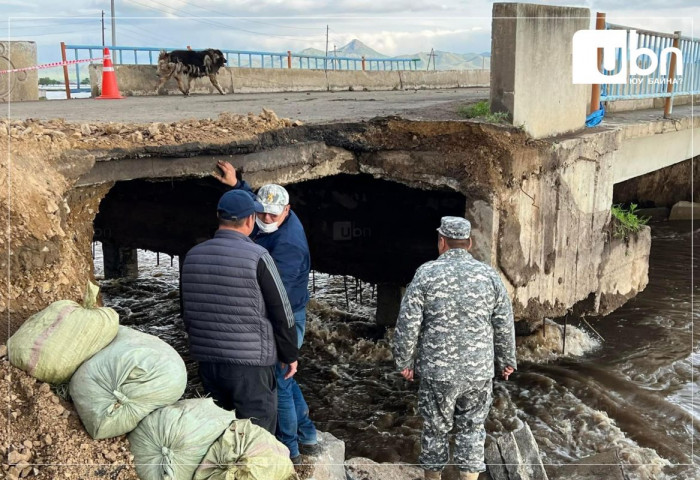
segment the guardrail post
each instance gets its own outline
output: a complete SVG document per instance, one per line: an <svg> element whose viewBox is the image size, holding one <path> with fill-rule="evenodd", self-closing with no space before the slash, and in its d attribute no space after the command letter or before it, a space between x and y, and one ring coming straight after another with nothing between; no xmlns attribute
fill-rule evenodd
<svg viewBox="0 0 700 480"><path fill-rule="evenodd" d="M69 81L68 66L64 64L63 67L64 79L67 99L71 99L70 85ZM66 49L65 42L60 42L61 49L62 61L65 62L67 61L66 53Z"/></svg>
<svg viewBox="0 0 700 480"><path fill-rule="evenodd" d="M292 67L292 60L291 51L288 50L287 53L287 63L288 69L291 69Z"/></svg>
<svg viewBox="0 0 700 480"><path fill-rule="evenodd" d="M591 99L589 114L598 110L600 105L601 85L599 84L592 84ZM606 13L597 12L596 17L596 30L605 30L605 23ZM600 71L603 58L603 48L597 48L597 65L598 71Z"/></svg>
<svg viewBox="0 0 700 480"><path fill-rule="evenodd" d="M365 71L366 69L366 62L364 54L361 58L362 58L361 67L362 65L362 71Z"/></svg>
<svg viewBox="0 0 700 480"><path fill-rule="evenodd" d="M669 71L667 77L668 82L667 85L667 92L670 96L666 98L664 109L664 118L668 118L672 112L673 102L673 81L675 77L677 58L677 53L670 53L671 57L669 64ZM673 48L678 49L680 41L681 33L680 31L674 31Z"/></svg>

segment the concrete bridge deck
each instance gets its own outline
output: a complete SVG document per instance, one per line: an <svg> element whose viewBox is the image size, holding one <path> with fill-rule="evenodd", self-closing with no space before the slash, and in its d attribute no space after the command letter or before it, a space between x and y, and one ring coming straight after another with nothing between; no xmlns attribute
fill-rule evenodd
<svg viewBox="0 0 700 480"><path fill-rule="evenodd" d="M250 112L259 113L263 107L271 109L279 116L311 123L324 123L336 121L358 121L380 116L394 115L409 116L416 119L457 119L456 109L458 105L471 103L488 98L489 88L468 88L441 90L312 92L240 94L226 95L193 95L186 98L181 95L141 97L129 97L122 100L100 101L93 99L82 99L12 103L9 107L9 118L14 119L36 118L41 119L63 118L70 122L171 122L188 118L205 118L214 117L223 112L242 114Z"/></svg>

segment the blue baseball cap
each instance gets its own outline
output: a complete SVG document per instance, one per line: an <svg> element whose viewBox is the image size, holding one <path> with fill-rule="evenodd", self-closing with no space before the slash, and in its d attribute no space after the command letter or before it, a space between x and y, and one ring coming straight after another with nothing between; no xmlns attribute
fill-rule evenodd
<svg viewBox="0 0 700 480"><path fill-rule="evenodd" d="M247 217L255 213L262 213L264 210L262 204L254 200L252 196L247 192L242 190L232 190L225 193L220 199L217 207L217 211L220 218L227 220L239 220Z"/></svg>

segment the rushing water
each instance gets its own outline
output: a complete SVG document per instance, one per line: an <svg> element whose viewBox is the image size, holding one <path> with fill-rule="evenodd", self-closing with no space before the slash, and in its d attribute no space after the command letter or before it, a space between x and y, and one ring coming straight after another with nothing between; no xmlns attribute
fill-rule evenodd
<svg viewBox="0 0 700 480"><path fill-rule="evenodd" d="M521 420L530 424L551 478L575 478L575 471L559 466L604 451L616 448L629 478L650 479L688 479L700 477L698 453L691 449L700 429L700 400L694 396L699 386L700 332L692 331L698 309L692 309L693 288L691 283L692 245L700 239L700 229L692 232L689 224L664 224L654 225L648 287L619 310L603 318L590 317L571 321L566 330L566 355L561 355L563 326L550 322L530 337L518 338L519 369L509 382L496 381L494 406L487 422L487 431L496 434L516 428ZM393 369L390 346L391 331L385 333L374 325L373 314L375 303L372 286L347 279L347 294L344 279L316 273L298 378L318 427L346 441L347 456L365 456L381 462L416 462L419 451L421 420L417 413L416 384L404 381ZM187 343L179 313L177 259L171 268L169 257L161 255L159 267L152 252L139 252L140 274L139 279L102 281L105 304L114 307L120 314L122 323L161 337L180 351L188 366L189 381L187 396L202 394L195 366L187 357ZM95 261L98 278L102 275L99 247Z"/></svg>

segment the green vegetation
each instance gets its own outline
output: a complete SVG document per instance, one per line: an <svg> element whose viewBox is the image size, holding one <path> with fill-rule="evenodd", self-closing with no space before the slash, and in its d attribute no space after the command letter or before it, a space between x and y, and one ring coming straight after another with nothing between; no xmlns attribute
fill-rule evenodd
<svg viewBox="0 0 700 480"><path fill-rule="evenodd" d="M637 208L637 204L631 203L628 211L620 205L613 205L611 211L612 215L614 219L613 234L615 238L628 238L630 234L638 232L642 226L646 225L649 220L649 217L639 217L636 212Z"/></svg>
<svg viewBox="0 0 700 480"><path fill-rule="evenodd" d="M87 77L83 79L82 79L80 83L82 85L89 85L90 83L90 79L91 78Z"/></svg>
<svg viewBox="0 0 700 480"><path fill-rule="evenodd" d="M483 119L484 121L492 123L509 123L509 114L502 112L491 113L489 102L488 100L483 100L475 104L459 106L457 112L461 117L468 118Z"/></svg>
<svg viewBox="0 0 700 480"><path fill-rule="evenodd" d="M58 80L53 79L49 77L40 77L38 81L39 86L40 85L58 85L63 84L63 82Z"/></svg>

